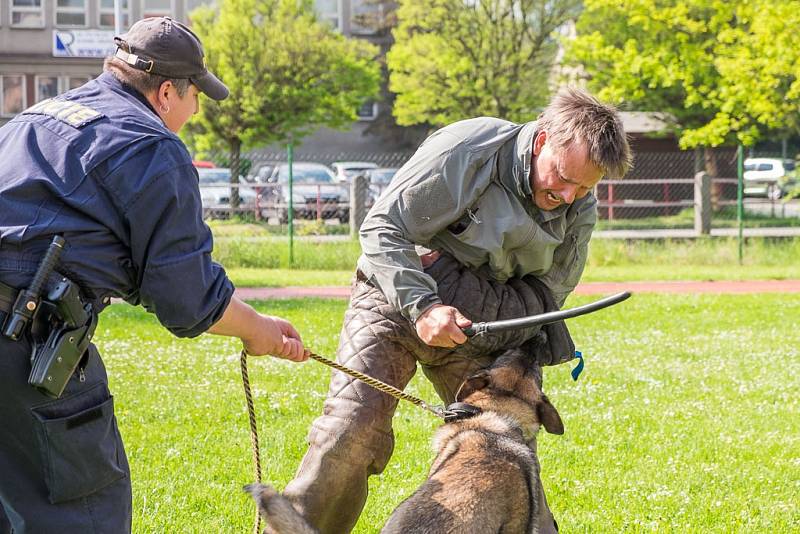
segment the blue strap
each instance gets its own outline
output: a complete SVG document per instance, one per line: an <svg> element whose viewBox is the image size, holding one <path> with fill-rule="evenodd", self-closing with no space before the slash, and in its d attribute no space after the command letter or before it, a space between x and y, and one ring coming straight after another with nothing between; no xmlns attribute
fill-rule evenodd
<svg viewBox="0 0 800 534"><path fill-rule="evenodd" d="M575 356L579 361L575 368L571 371L571 375L574 381L577 381L580 375L584 368L584 360L581 351L575 351Z"/></svg>

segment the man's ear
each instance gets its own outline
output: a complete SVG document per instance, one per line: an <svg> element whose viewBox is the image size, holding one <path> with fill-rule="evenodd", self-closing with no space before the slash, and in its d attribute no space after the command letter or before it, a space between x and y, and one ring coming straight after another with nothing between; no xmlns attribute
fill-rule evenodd
<svg viewBox="0 0 800 534"><path fill-rule="evenodd" d="M461 402L474 392L486 388L490 382L490 376L488 370L480 370L469 377L462 383L455 397L456 401Z"/></svg>
<svg viewBox="0 0 800 534"><path fill-rule="evenodd" d="M564 425L557 411L546 396L542 395L541 401L536 404L536 409L540 422L549 433L560 435L564 433Z"/></svg>
<svg viewBox="0 0 800 534"><path fill-rule="evenodd" d="M541 129L537 134L533 141L532 150L534 156L538 156L540 154L543 147L546 141L547 137L547 132Z"/></svg>

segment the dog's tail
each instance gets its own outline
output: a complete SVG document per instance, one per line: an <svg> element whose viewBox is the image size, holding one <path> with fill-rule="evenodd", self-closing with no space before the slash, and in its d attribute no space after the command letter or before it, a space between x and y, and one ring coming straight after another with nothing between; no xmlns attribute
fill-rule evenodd
<svg viewBox="0 0 800 534"><path fill-rule="evenodd" d="M262 517L268 526L265 532L271 532L275 534L318 534L317 530L310 526L291 504L287 498L268 485L255 483L247 485L243 488L252 495L256 502Z"/></svg>

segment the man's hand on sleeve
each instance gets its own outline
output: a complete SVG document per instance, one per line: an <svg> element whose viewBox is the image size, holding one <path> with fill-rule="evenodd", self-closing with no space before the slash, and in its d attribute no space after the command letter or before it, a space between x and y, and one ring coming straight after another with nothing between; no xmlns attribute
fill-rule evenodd
<svg viewBox="0 0 800 534"><path fill-rule="evenodd" d="M416 331L421 340L430 346L450 348L465 342L467 338L461 329L471 326L472 322L461 314L456 308L440 304L436 304L423 312L418 318L415 324Z"/></svg>

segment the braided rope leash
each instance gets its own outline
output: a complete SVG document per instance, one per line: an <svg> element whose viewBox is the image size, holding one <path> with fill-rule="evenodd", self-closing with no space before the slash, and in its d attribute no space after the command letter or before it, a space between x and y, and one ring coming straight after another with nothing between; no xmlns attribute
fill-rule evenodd
<svg viewBox="0 0 800 534"><path fill-rule="evenodd" d="M247 352L243 349L241 353L240 359L242 380L244 389L248 412L254 464L254 473L256 482L261 483L262 481L260 455L256 416L247 367ZM256 503L253 534L260 534L260 529L261 517Z"/></svg>
<svg viewBox="0 0 800 534"><path fill-rule="evenodd" d="M448 413L442 406L430 405L421 399L406 393L399 389L386 383L309 351L308 354L310 358L344 373L363 382L380 391L400 400L406 400L432 413L438 417L444 419ZM240 356L241 372L248 413L253 454L255 479L258 483L262 483L260 454L256 415L254 405L247 367L247 352L243 349ZM257 504L254 522L253 534L259 534L261 519Z"/></svg>
<svg viewBox="0 0 800 534"><path fill-rule="evenodd" d="M445 419L446 411L442 406L430 405L424 401L397 388L360 372L318 355L309 351L309 357L317 361L342 372L363 382L378 390L388 394L395 398L408 401L430 412L439 417Z"/></svg>

